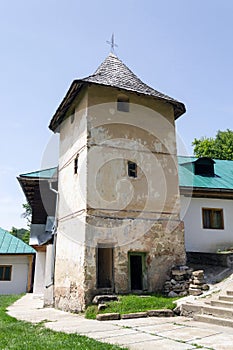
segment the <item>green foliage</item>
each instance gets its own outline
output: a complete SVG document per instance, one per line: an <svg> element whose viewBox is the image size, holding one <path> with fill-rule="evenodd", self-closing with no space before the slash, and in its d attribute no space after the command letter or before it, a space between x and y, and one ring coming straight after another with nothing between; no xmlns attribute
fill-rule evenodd
<svg viewBox="0 0 233 350"><path fill-rule="evenodd" d="M92 305L88 306L85 313L85 317L88 319L96 319L96 315L98 314L98 309L97 305Z"/></svg>
<svg viewBox="0 0 233 350"><path fill-rule="evenodd" d="M96 305L92 305L88 306L85 314L86 318L95 319L98 312L99 313L118 313L122 314L127 313L141 312L150 310L163 309L173 309L176 305L172 302L179 298L173 298L167 297L160 295L125 295L123 296L119 296L119 301L115 301L106 303L107 307L105 310L99 311Z"/></svg>
<svg viewBox="0 0 233 350"><path fill-rule="evenodd" d="M65 349L76 350L100 350L104 349L109 350L118 350L123 349L117 346L99 342L87 337L74 334L68 334L61 332L55 332L44 327L43 323L35 324L17 320L11 317L6 314L6 308L21 296L4 296L6 295L0 297L0 349L23 350L27 349L40 350L54 350L52 349L61 350Z"/></svg>
<svg viewBox="0 0 233 350"><path fill-rule="evenodd" d="M22 213L22 217L26 219L27 221L27 225L30 229L31 221L32 213L32 209L30 205L28 204L30 203L25 203L21 206L23 206L24 212Z"/></svg>
<svg viewBox="0 0 233 350"><path fill-rule="evenodd" d="M22 228L18 229L14 227L12 227L10 233L16 237L20 239L26 243L29 244L30 231L26 229Z"/></svg>
<svg viewBox="0 0 233 350"><path fill-rule="evenodd" d="M218 131L215 138L210 138L202 137L201 139L197 139L195 138L192 144L194 147L194 155L199 158L200 157L208 157L216 159L218 159L233 160L233 131L229 129L225 130L227 131Z"/></svg>
<svg viewBox="0 0 233 350"><path fill-rule="evenodd" d="M31 220L32 210L29 204L28 203L22 204L24 211L21 216L27 220L27 223L28 229L21 228L19 229L15 227L12 227L10 232L11 234L25 242L27 244L29 244L30 234L30 230Z"/></svg>

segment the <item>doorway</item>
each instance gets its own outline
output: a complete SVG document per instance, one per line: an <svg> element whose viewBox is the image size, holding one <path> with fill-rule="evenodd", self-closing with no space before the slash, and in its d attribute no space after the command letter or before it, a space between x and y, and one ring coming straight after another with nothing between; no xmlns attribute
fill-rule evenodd
<svg viewBox="0 0 233 350"><path fill-rule="evenodd" d="M113 248L108 248L98 247L97 250L97 288L112 288L113 284Z"/></svg>
<svg viewBox="0 0 233 350"><path fill-rule="evenodd" d="M144 260L144 255L143 253L139 254L134 253L130 253L129 255L130 273L130 289L133 290L143 290L143 278Z"/></svg>

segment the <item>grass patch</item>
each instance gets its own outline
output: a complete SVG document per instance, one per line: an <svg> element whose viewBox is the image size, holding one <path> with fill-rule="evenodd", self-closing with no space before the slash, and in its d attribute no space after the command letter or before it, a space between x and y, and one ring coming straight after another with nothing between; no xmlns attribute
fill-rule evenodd
<svg viewBox="0 0 233 350"><path fill-rule="evenodd" d="M107 306L105 310L99 311L96 305L92 305L88 306L85 314L86 318L92 319L96 318L97 313L118 313L123 314L128 313L141 312L150 310L163 309L173 309L176 305L172 302L179 298L173 298L167 297L160 295L142 295L144 296L136 295L129 295L125 295L119 296L119 301L110 302L106 303Z"/></svg>
<svg viewBox="0 0 233 350"><path fill-rule="evenodd" d="M0 296L0 350L31 350L29 349L37 350L49 350L53 349L62 350L66 349L91 350L116 350L123 349L117 346L99 342L87 337L74 334L68 334L60 332L56 332L45 328L42 323L36 325L26 322L17 320L6 314L6 308L19 298L21 296L4 296Z"/></svg>

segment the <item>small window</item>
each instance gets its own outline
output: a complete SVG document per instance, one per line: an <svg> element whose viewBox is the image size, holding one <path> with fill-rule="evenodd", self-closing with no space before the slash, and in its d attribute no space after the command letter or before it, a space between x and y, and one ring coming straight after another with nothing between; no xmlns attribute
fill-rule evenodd
<svg viewBox="0 0 233 350"><path fill-rule="evenodd" d="M128 162L128 176L131 177L136 178L137 176L137 164L133 162L129 161Z"/></svg>
<svg viewBox="0 0 233 350"><path fill-rule="evenodd" d="M78 163L79 155L77 155L74 160L74 174L77 174L78 172Z"/></svg>
<svg viewBox="0 0 233 350"><path fill-rule="evenodd" d="M119 96L117 100L117 110L123 112L129 112L129 98L126 96Z"/></svg>
<svg viewBox="0 0 233 350"><path fill-rule="evenodd" d="M202 208L203 226L203 228L208 229L224 229L223 213L223 209L211 208Z"/></svg>
<svg viewBox="0 0 233 350"><path fill-rule="evenodd" d="M8 265L10 266L4 265L0 265L0 281L11 281L12 266Z"/></svg>

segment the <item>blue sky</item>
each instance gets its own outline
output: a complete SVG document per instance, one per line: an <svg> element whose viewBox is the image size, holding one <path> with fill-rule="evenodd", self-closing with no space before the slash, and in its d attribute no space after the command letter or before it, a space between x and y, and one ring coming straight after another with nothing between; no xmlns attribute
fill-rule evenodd
<svg viewBox="0 0 233 350"><path fill-rule="evenodd" d="M229 0L176 0L147 0L143 1L135 0L114 1L108 0L89 1L71 0L0 0L0 43L1 47L0 66L1 135L0 142L1 155L0 178L0 226L6 229L25 226L25 222L20 216L25 198L16 179L16 175L41 168L44 151L52 135L47 126L51 118L73 79L90 75L109 53L109 47L106 42L114 31L118 46L117 51L118 57L144 81L156 89L169 95L185 103L188 112L177 121L177 131L185 144L189 154L193 154L191 144L195 137L214 136L218 130L232 129L233 101L233 38L233 2Z"/></svg>

